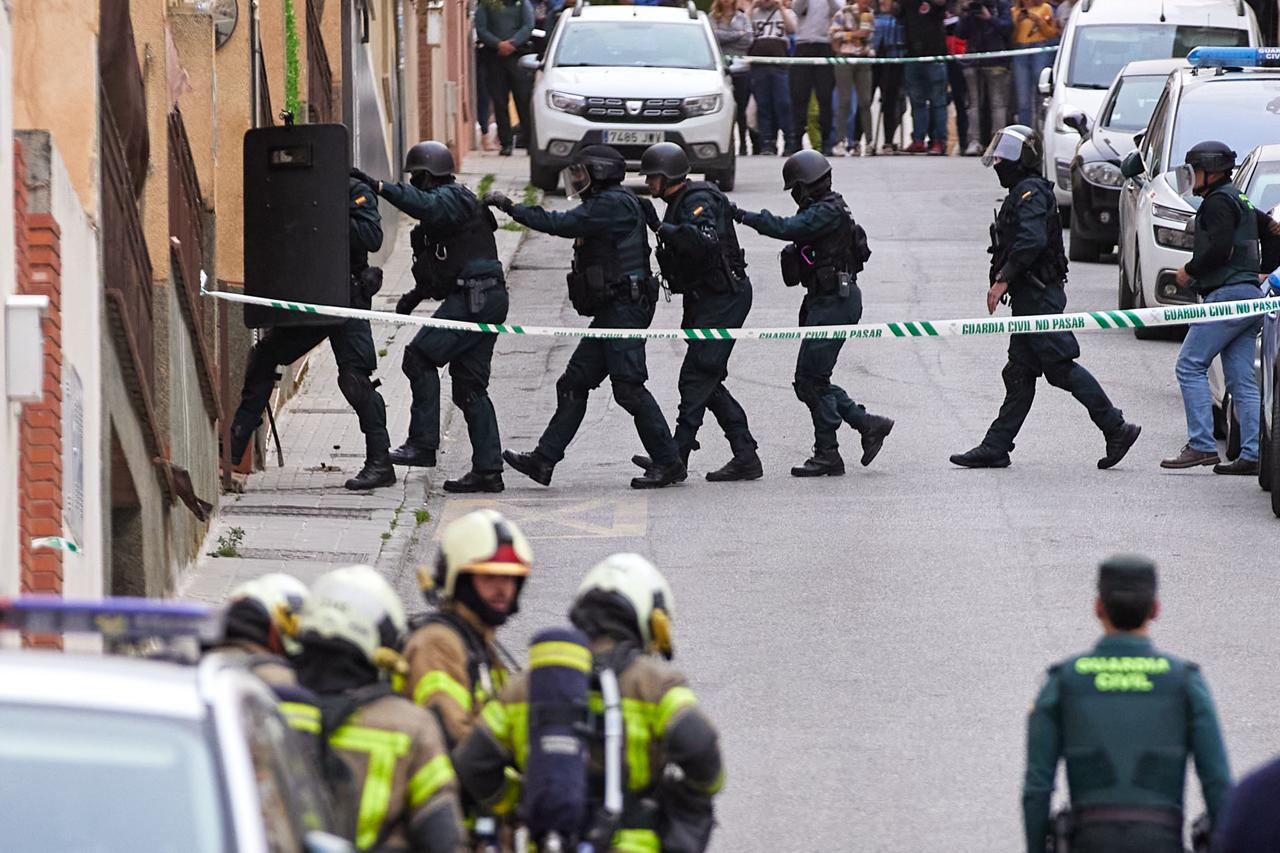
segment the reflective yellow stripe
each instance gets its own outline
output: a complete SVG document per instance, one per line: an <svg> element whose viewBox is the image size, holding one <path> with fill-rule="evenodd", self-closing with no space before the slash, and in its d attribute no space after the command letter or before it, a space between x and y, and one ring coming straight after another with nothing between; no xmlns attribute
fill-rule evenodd
<svg viewBox="0 0 1280 853"><path fill-rule="evenodd" d="M498 701L487 702L481 712L481 717L500 744L509 747L511 737L509 716L505 707Z"/></svg>
<svg viewBox="0 0 1280 853"><path fill-rule="evenodd" d="M321 730L321 713L319 709L312 705L296 702L279 702L278 708L290 727L298 731L310 734L319 734Z"/></svg>
<svg viewBox="0 0 1280 853"><path fill-rule="evenodd" d="M649 762L649 747L652 735L653 721L657 713L658 705L634 699L623 698L621 703L625 729L628 772L628 790L639 791L648 787L651 776ZM592 691L588 696L589 708L598 714L603 712L603 700L598 691Z"/></svg>
<svg viewBox="0 0 1280 853"><path fill-rule="evenodd" d="M367 773L362 787L357 824L356 845L361 849L368 849L376 842L389 807L397 759L409 752L410 740L408 734L352 725L344 725L337 729L330 738L330 743L336 748L367 753L369 757Z"/></svg>
<svg viewBox="0 0 1280 853"><path fill-rule="evenodd" d="M716 794L722 789L726 778L724 768L722 767L717 776L710 785L705 786L692 785L696 788L707 794Z"/></svg>
<svg viewBox="0 0 1280 853"><path fill-rule="evenodd" d="M661 853L661 845L657 835L653 830L635 829L624 829L615 833L613 837L611 847L620 853Z"/></svg>
<svg viewBox="0 0 1280 853"><path fill-rule="evenodd" d="M447 755L442 754L435 757L415 773L408 782L408 796L410 807L414 808L426 802L440 790L443 786L456 777L455 772Z"/></svg>
<svg viewBox="0 0 1280 853"><path fill-rule="evenodd" d="M413 701L417 704L424 707L428 704L428 698L437 693L443 693L458 703L466 712L470 712L472 708L472 696L464 686L448 674L442 671L432 671L425 674L419 681L414 689L413 696Z"/></svg>
<svg viewBox="0 0 1280 853"><path fill-rule="evenodd" d="M526 766L528 751L529 736L528 727L528 703L514 703L506 707L512 726L511 748L516 761L516 766L522 768Z"/></svg>
<svg viewBox="0 0 1280 853"><path fill-rule="evenodd" d="M491 811L499 817L514 812L519 803L522 790L522 777L513 767L505 767L504 772L504 781L500 796L490 807Z"/></svg>
<svg viewBox="0 0 1280 853"><path fill-rule="evenodd" d="M592 657L588 649L575 643L555 641L534 644L530 649L528 662L530 669L552 666L558 666L571 668L587 674L591 671Z"/></svg>
<svg viewBox="0 0 1280 853"><path fill-rule="evenodd" d="M671 719L678 711L696 704L697 700L692 690L686 687L675 687L668 691L663 697L658 705L654 722L654 731L659 737L665 734L666 728Z"/></svg>

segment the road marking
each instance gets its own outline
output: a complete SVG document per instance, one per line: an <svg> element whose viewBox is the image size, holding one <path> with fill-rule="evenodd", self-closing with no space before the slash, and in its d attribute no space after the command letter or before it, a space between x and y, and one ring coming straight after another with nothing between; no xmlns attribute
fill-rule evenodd
<svg viewBox="0 0 1280 853"><path fill-rule="evenodd" d="M646 536L648 527L647 496L629 495L621 498L584 499L549 497L506 498L495 499L481 498L450 499L445 504L437 533L451 522L472 511L483 508L494 509L519 525L528 539L535 540L548 539L633 538Z"/></svg>

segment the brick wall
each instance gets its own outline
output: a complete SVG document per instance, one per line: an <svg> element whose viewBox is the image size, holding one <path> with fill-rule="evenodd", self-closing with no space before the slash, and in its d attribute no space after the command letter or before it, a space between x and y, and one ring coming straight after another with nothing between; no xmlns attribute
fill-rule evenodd
<svg viewBox="0 0 1280 853"><path fill-rule="evenodd" d="M21 145L15 139L15 222L18 294L47 295L50 307L43 322L44 399L37 403L26 403L23 407L19 438L19 464L18 503L21 564L20 588L23 593L62 593L63 565L62 550L32 550L28 543L39 536L62 536L62 381L60 232L56 221L50 213L27 213L26 178ZM61 647L60 637L26 637L29 645Z"/></svg>

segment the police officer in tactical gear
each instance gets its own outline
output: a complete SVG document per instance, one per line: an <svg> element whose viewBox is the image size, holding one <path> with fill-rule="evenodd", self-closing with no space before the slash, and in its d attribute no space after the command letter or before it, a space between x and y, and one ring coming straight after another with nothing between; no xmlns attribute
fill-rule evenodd
<svg viewBox="0 0 1280 853"><path fill-rule="evenodd" d="M663 142L649 147L642 156L640 173L646 177L651 194L668 202L658 234L657 260L671 291L683 295L682 328L741 328L752 305L752 292L744 255L738 243L731 214L731 203L713 183L688 181L689 161L683 149L675 143ZM725 466L706 475L708 481L754 480L764 475L755 441L750 432L745 411L724 385L728 374L727 365L736 341L689 341L678 379L680 402L674 438L685 465L692 450L700 448L696 438L706 411L711 411L727 437L733 456ZM638 456L632 460L645 469L652 465L648 457Z"/></svg>
<svg viewBox="0 0 1280 853"><path fill-rule="evenodd" d="M456 777L436 717L396 693L388 682L388 671L402 675L405 667L399 651L408 623L398 595L373 567L354 566L331 571L317 580L298 620L298 639L303 647L296 664L300 683L318 695L314 724L323 747L322 764L328 772L337 756L346 765L359 815L353 838L359 850L408 850L417 853L457 853L465 839Z"/></svg>
<svg viewBox="0 0 1280 853"><path fill-rule="evenodd" d="M983 165L994 168L1002 187L1009 191L992 229L990 288L986 300L990 314L1007 295L1014 316L1063 313L1066 305L1065 287L1067 267L1059 216L1051 184L1039 173L1042 154L1039 134L1024 125L1011 125L997 132L982 159ZM1009 453L1034 400L1036 381L1042 374L1050 384L1068 391L1083 405L1106 439L1105 454L1097 463L1100 470L1116 466L1137 439L1142 428L1124 420L1122 411L1113 405L1095 378L1075 361L1081 354L1074 333L1064 332L1011 335L1008 350L1008 361L1002 373L1007 393L999 413L979 447L950 457L951 463L968 468L1003 468L1010 465Z"/></svg>
<svg viewBox="0 0 1280 853"><path fill-rule="evenodd" d="M637 554L615 554L593 568L582 581L568 617L589 641L589 656L581 665L591 672L589 707L601 708L600 677L605 669L615 673L625 712L624 731L626 764L621 818L608 849L612 851L677 851L699 853L707 847L714 824L712 800L725 781L716 729L699 705L684 676L668 662L674 655L671 635L674 601L669 583L649 561ZM507 683L496 701L489 704L468 739L453 753L459 779L469 794L499 813L514 809L528 780L529 744L539 743L531 729L539 724L539 709L531 705L530 674L522 673ZM602 733L586 720L574 730L590 732L588 798L598 808L604 791ZM550 643L551 648L530 647L530 661L553 656L570 663L573 650L565 643ZM538 795L525 791L525 802L535 802Z"/></svg>
<svg viewBox="0 0 1280 853"><path fill-rule="evenodd" d="M1177 469L1213 465L1214 474L1255 475L1259 467L1259 392L1254 367L1255 341L1264 319L1260 315L1190 326L1175 367L1183 398L1189 441L1176 456L1162 460L1161 467ZM1271 235L1277 226L1266 213L1256 210L1247 197L1232 181L1237 154L1222 142L1208 141L1192 146L1178 172L1185 188L1203 199L1196 212L1193 256L1176 274L1178 285L1191 290L1206 303L1260 298L1261 235ZM1221 463L1213 433L1213 407L1207 373L1210 364L1220 356L1225 380L1235 405L1241 433L1240 457L1230 463Z"/></svg>
<svg viewBox="0 0 1280 853"><path fill-rule="evenodd" d="M508 677L507 668L496 646L496 630L519 611L519 598L532 563L532 551L518 526L493 509L478 509L452 522L443 531L433 574L421 579L430 599L439 605L412 634L404 651L409 670L404 693L417 704L433 712L440 721L450 749L466 737L487 702L496 696Z"/></svg>
<svg viewBox="0 0 1280 853"><path fill-rule="evenodd" d="M385 404L370 376L377 368L376 353L369 321L350 317L334 325L271 327L251 349L246 366L241 402L234 416L230 431L230 461L238 466L267 405L276 377L276 366L293 363L327 338L337 363L339 389L358 416L366 444L366 459L360 472L344 484L348 490L365 490L394 484L397 480L390 460ZM382 282L381 269L368 265L368 254L381 248L383 234L377 201L370 183L353 176L349 181L350 199L349 214L350 268L352 280L351 306L369 310Z"/></svg>
<svg viewBox="0 0 1280 853"><path fill-rule="evenodd" d="M1183 796L1188 755L1193 756L1211 823L1219 815L1230 781L1226 755L1209 689L1197 666L1156 649L1148 635L1149 623L1160 615L1155 564L1140 556L1114 556L1100 565L1094 611L1106 633L1092 650L1052 666L1030 713L1023 801L1027 853L1043 853L1050 830L1049 809L1058 762L1065 759L1071 804L1070 850L1074 853L1183 853Z"/></svg>
<svg viewBox="0 0 1280 853"><path fill-rule="evenodd" d="M373 182L381 196L418 221L411 234L415 287L398 300L395 312L408 315L425 299L442 300L434 318L496 324L504 322L510 305L502 266L498 258L494 234L498 223L467 187L455 182L453 156L446 146L436 141L422 141L407 151L404 171L410 175L409 183ZM495 334L423 327L407 346L402 367L412 389L411 416L407 442L390 454L392 463L410 466L434 467L440 439L440 368L448 364L452 383L452 399L464 416L472 448L471 470L460 478L445 481L444 490L454 493L503 491L501 445L496 416L488 391Z"/></svg>
<svg viewBox="0 0 1280 853"><path fill-rule="evenodd" d="M582 204L566 212L548 211L540 207L517 205L501 193L487 193L483 201L506 212L517 222L535 230L575 240L573 265L568 281L571 301L579 313L592 318L591 327L645 329L652 323L660 286L650 270L648 226L658 224L653 205L621 185L626 170L624 158L610 146L590 145L580 149L572 165L564 169L564 182L570 197L582 196ZM584 419L589 392L609 377L617 403L631 415L652 466L630 483L634 489L662 488L685 479L687 472L659 406L644 384L647 378L644 339L582 339L557 383L557 409L532 453L503 452L503 457L511 466L542 485L549 485L553 471Z"/></svg>
<svg viewBox="0 0 1280 853"><path fill-rule="evenodd" d="M806 291L799 314L800 326L854 325L862 315L862 301L856 278L869 255L863 230L856 224L843 197L832 189L830 163L818 151L804 150L789 157L783 167L784 189L789 190L799 209L796 215L782 218L766 210L754 213L735 209L735 219L769 237L791 241L782 254L783 279L788 286L803 285ZM813 456L790 472L796 477L841 476L845 471L836 436L840 424L847 423L861 434L862 465L867 467L878 454L895 421L869 413L831 379L844 339L804 340L800 346L793 385L797 398L810 409L815 435Z"/></svg>

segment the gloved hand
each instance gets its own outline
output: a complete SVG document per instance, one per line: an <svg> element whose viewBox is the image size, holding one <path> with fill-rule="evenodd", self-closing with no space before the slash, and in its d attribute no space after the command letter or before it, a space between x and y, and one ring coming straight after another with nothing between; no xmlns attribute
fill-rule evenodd
<svg viewBox="0 0 1280 853"><path fill-rule="evenodd" d="M496 207L504 212L509 214L516 205L508 196L503 193L495 191L488 191L480 199L483 204L492 207Z"/></svg>
<svg viewBox="0 0 1280 853"><path fill-rule="evenodd" d="M421 302L423 298L415 289L402 295L398 300L395 307L395 313L403 315L409 315Z"/></svg>
<svg viewBox="0 0 1280 853"><path fill-rule="evenodd" d="M738 223L743 223L747 212L738 207L735 203L730 202L730 214L733 220Z"/></svg>
<svg viewBox="0 0 1280 853"><path fill-rule="evenodd" d="M355 179L367 185L376 192L379 192L381 188L381 181L373 178L366 173L352 166L349 172L350 177Z"/></svg>
<svg viewBox="0 0 1280 853"><path fill-rule="evenodd" d="M661 238L665 240L671 239L678 231L678 227L671 223L663 223L657 230L657 235Z"/></svg>

